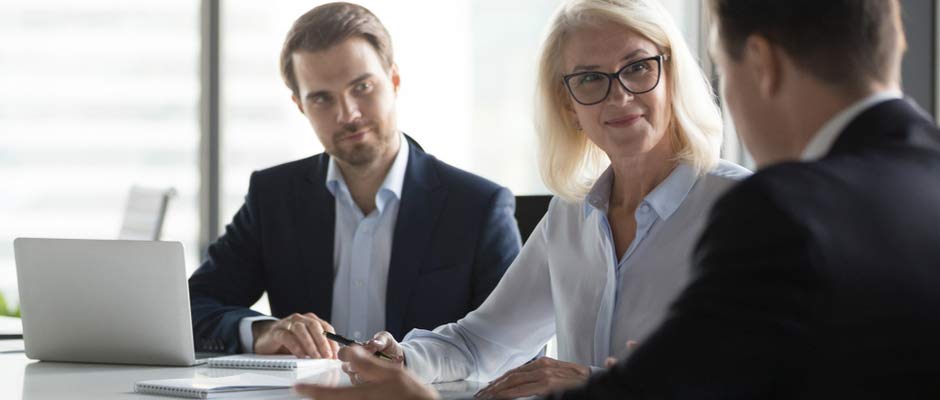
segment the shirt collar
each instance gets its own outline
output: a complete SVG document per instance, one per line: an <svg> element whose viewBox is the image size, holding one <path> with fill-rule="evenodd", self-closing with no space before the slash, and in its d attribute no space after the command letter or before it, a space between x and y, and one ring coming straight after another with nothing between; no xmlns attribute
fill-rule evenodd
<svg viewBox="0 0 940 400"><path fill-rule="evenodd" d="M658 185L644 198L643 203L650 205L662 220L666 220L677 210L687 196L698 177L693 167L685 163L679 163L669 176ZM609 166L594 184L585 199L584 204L584 213L586 219L593 210L606 214L609 206L610 193L612 189L613 177L613 169Z"/></svg>
<svg viewBox="0 0 940 400"><path fill-rule="evenodd" d="M390 194L394 198L400 200L407 166L410 149L409 143L403 135L399 134L400 142L399 150L384 180L376 194L376 207L381 214L390 199L388 197ZM326 187L335 198L338 190L349 195L348 187L342 174L333 157L330 157L328 164L326 178Z"/></svg>
<svg viewBox="0 0 940 400"><path fill-rule="evenodd" d="M410 147L409 143L403 135L399 134L400 147L395 159L382 185L379 190L385 190L391 192L396 198L400 200L408 162Z"/></svg>
<svg viewBox="0 0 940 400"><path fill-rule="evenodd" d="M613 172L612 167L608 167L595 182L585 198L584 205L584 211L586 219L594 209L606 215L608 209L610 193L612 189L613 177Z"/></svg>
<svg viewBox="0 0 940 400"><path fill-rule="evenodd" d="M882 102L900 98L902 97L901 91L881 91L859 100L834 116L819 129L804 149L800 160L807 161L814 161L819 159L826 155L838 137L851 121L860 114L866 110Z"/></svg>

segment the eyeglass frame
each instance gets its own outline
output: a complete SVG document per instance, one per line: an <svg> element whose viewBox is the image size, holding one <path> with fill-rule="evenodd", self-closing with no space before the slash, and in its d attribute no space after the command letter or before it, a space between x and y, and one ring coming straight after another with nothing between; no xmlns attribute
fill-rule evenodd
<svg viewBox="0 0 940 400"><path fill-rule="evenodd" d="M660 84L663 68L663 63L670 60L669 54L661 54L634 61L624 66L615 72L609 73L598 71L585 71L569 74L562 77L564 85L567 89L569 94L577 103L585 106L596 105L606 100L609 96L613 85L612 83L615 79L624 90L631 94L636 95L647 93L655 89ZM626 87L625 83L621 80L620 75L625 69L638 63L644 62L656 59L658 65L656 82L651 88L644 91L634 91ZM572 78L587 74L597 74L602 75L608 78L608 86L605 94L600 100L590 103L586 103L579 100L574 94L569 82Z"/></svg>

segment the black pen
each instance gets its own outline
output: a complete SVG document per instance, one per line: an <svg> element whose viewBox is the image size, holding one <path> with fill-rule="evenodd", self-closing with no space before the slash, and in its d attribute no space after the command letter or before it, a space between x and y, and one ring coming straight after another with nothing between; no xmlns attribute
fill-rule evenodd
<svg viewBox="0 0 940 400"><path fill-rule="evenodd" d="M364 346L364 344L355 341L333 333L329 332L324 332L325 336L329 339L341 344L345 346L355 345ZM377 351L373 354L378 357L385 359L389 361L394 361L396 360L380 351Z"/></svg>

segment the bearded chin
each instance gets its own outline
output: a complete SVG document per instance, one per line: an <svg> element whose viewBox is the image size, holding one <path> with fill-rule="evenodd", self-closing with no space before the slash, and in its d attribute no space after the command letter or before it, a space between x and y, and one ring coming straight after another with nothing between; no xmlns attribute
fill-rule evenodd
<svg viewBox="0 0 940 400"><path fill-rule="evenodd" d="M365 166L374 163L388 151L392 144L396 132L383 132L375 137L375 141L368 140L362 143L357 143L352 146L337 146L336 152L333 156L352 166ZM371 128L373 132L381 132L382 126L373 125Z"/></svg>
<svg viewBox="0 0 940 400"><path fill-rule="evenodd" d="M341 150L334 156L352 166L360 166L367 165L375 161L380 155L381 151L386 145L383 141L372 145L361 143L357 144L351 148L346 150Z"/></svg>

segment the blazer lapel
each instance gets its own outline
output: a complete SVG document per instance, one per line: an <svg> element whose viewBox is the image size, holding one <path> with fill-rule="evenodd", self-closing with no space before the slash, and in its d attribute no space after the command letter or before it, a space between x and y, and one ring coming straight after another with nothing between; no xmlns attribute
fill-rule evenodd
<svg viewBox="0 0 940 400"><path fill-rule="evenodd" d="M404 322L408 305L419 271L430 251L433 231L446 195L446 189L440 183L433 165L433 157L426 154L416 142L406 136L410 152L394 234L389 269L386 296L386 329L400 341L404 335Z"/></svg>
<svg viewBox="0 0 940 400"><path fill-rule="evenodd" d="M314 158L310 169L302 176L298 176L295 180L296 193L294 206L295 224L295 236L300 251L301 261L298 267L302 273L297 277L307 279L307 293L308 303L305 307L328 322L331 318L334 274L333 262L335 222L335 199L325 186L327 166L329 159L328 155L324 154Z"/></svg>

